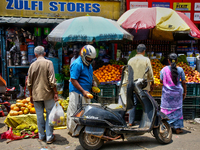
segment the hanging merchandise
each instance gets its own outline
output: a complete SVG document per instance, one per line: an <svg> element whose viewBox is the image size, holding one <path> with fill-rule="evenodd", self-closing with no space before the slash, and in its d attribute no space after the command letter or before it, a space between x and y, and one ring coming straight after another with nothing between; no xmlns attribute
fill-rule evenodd
<svg viewBox="0 0 200 150"><path fill-rule="evenodd" d="M33 55L34 53L34 49L35 47L33 42L29 42L28 49L28 54Z"/></svg>
<svg viewBox="0 0 200 150"><path fill-rule="evenodd" d="M35 26L34 31L34 35L37 36L41 36L41 28L36 28Z"/></svg>
<svg viewBox="0 0 200 150"><path fill-rule="evenodd" d="M50 32L50 28L44 28L44 35L48 35Z"/></svg>

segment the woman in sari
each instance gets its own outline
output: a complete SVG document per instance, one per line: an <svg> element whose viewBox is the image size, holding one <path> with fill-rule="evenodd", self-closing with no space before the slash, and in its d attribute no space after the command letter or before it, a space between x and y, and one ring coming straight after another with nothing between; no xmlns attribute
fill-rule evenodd
<svg viewBox="0 0 200 150"><path fill-rule="evenodd" d="M161 105L161 112L162 112L167 115L169 119L168 122L172 128L173 129L174 129L177 134L181 133L184 131L180 128L183 128L183 115L182 108L183 100L185 99L187 90L186 92L185 74L182 68L176 66L177 59L177 55L175 53L171 53L169 56L169 57L168 61L170 65L163 68L160 73L160 79L163 84L162 90ZM180 81L181 78L181 83ZM182 81L182 86L181 84Z"/></svg>

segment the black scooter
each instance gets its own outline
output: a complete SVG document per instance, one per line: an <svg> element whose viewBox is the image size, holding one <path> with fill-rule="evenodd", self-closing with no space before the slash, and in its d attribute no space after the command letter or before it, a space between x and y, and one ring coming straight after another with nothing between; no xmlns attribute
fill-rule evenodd
<svg viewBox="0 0 200 150"><path fill-rule="evenodd" d="M142 135L147 132L153 132L154 135L157 141L162 144L167 144L171 142L172 138L172 131L169 124L167 122L168 119L166 115L159 111L158 104L148 92L143 90L147 85L148 80L144 78L149 69L148 67L146 70L143 79L138 79L133 82L133 72L132 67L128 66L124 66L122 73L122 77L120 85L120 90L119 97L122 102L123 108L117 109L112 109L108 107L110 106L91 104L86 104L82 105L81 99L79 102L79 108L72 117L77 124L75 131L73 135L75 136L79 136L79 141L83 148L90 150L99 149L103 145L104 141L108 141L115 140L121 138L123 139L132 136L138 135ZM128 109L132 108L133 104L133 93L134 91L143 108L143 112L139 127L128 127L125 120L125 114Z"/></svg>

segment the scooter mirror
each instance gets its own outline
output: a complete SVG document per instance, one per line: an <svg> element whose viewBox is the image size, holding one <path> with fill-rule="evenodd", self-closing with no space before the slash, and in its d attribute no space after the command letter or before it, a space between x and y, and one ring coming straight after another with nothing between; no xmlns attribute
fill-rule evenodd
<svg viewBox="0 0 200 150"><path fill-rule="evenodd" d="M143 76L144 79L145 73L146 75L149 70L149 67L148 65Z"/></svg>

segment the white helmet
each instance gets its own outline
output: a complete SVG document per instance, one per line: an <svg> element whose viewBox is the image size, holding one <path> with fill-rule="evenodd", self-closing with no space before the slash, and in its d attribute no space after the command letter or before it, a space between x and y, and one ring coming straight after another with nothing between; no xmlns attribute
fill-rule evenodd
<svg viewBox="0 0 200 150"><path fill-rule="evenodd" d="M81 57L84 64L88 66L91 64L96 57L96 49L91 45L85 45L81 50ZM86 59L87 57L92 59L93 60L89 61Z"/></svg>

